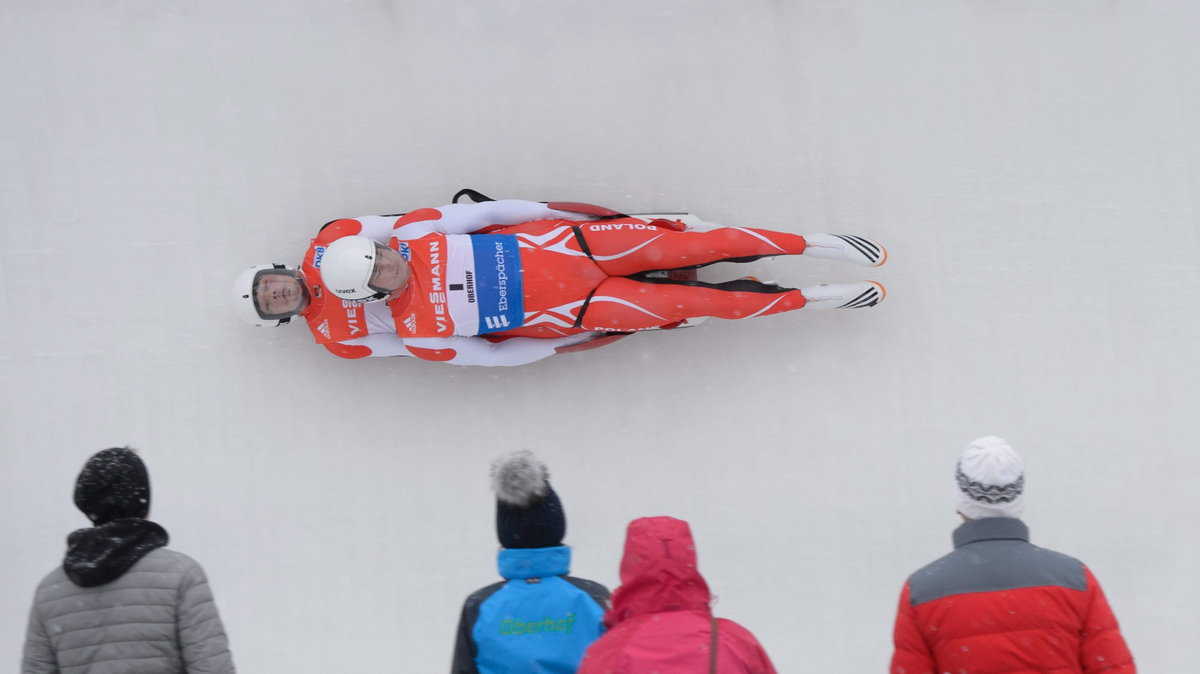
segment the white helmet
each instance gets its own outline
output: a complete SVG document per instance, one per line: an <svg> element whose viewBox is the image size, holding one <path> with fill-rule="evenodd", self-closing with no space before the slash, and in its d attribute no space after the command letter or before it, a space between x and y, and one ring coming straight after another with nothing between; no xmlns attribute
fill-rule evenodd
<svg viewBox="0 0 1200 674"><path fill-rule="evenodd" d="M370 284L378 254L376 246L384 246L369 238L360 236L346 236L336 240L327 247L321 262L320 271L325 288L329 290L342 299L363 302L368 302L384 298L388 293L387 289L375 287Z"/></svg>
<svg viewBox="0 0 1200 674"><path fill-rule="evenodd" d="M246 270L239 274L233 285L233 296L237 315L255 327L282 325L288 323L295 312L276 314L263 314L257 304L256 295L258 281L265 275L274 274L286 275L295 278L299 278L298 271L281 264L276 263L265 265L257 265Z"/></svg>

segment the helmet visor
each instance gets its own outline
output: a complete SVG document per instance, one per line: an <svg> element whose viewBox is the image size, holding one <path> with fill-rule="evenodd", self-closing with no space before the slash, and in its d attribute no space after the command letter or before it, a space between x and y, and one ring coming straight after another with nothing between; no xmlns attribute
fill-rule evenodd
<svg viewBox="0 0 1200 674"><path fill-rule="evenodd" d="M367 281L367 288L377 293L376 297L383 297L407 283L409 271L407 261L395 250L379 242L374 242L375 251L373 267Z"/></svg>
<svg viewBox="0 0 1200 674"><path fill-rule="evenodd" d="M283 320L292 317L301 310L307 301L308 293L304 284L297 276L295 271L284 268L262 269L255 274L252 287L253 306L260 317L264 320ZM271 277L287 277L287 281Z"/></svg>

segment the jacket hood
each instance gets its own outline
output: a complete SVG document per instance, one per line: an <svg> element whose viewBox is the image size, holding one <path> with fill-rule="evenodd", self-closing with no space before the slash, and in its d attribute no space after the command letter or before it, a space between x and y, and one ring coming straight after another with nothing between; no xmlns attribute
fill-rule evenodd
<svg viewBox="0 0 1200 674"><path fill-rule="evenodd" d="M68 536L68 547L62 567L70 580L79 587L94 587L111 582L121 577L138 561L152 550L165 546L170 539L167 533L159 524L139 518L125 518L111 521L98 527L77 530Z"/></svg>
<svg viewBox="0 0 1200 674"><path fill-rule="evenodd" d="M610 627L637 615L670 611L697 610L709 612L710 594L707 583L698 571L696 550L689 525L684 521L669 517L653 517L634 520L628 527L624 554L620 568L621 586L612 594L612 608L606 613L605 623Z"/></svg>

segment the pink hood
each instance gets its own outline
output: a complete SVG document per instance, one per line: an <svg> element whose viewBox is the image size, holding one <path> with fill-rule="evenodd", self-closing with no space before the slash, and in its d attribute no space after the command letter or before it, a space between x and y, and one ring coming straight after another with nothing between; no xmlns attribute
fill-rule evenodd
<svg viewBox="0 0 1200 674"><path fill-rule="evenodd" d="M624 554L620 570L621 585L612 596L612 606L605 616L605 624L611 628L622 621L638 615L668 611L692 610L709 613L710 592L706 582L698 571L696 550L688 522L669 517L650 517L633 520L628 527Z"/></svg>

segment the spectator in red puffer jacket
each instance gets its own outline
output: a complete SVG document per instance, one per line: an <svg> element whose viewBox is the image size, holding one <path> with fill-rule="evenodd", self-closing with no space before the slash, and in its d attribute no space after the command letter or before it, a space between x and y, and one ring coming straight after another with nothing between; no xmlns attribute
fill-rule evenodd
<svg viewBox="0 0 1200 674"><path fill-rule="evenodd" d="M894 634L895 651L891 663L891 674L938 674L945 672L973 674L1013 674L1031 672L1070 674L1101 672L1133 674L1137 671L1115 618L1095 577L1080 560L1030 544L1027 526L1019 518L1023 505L1024 473L1021 458L1001 439L990 435L976 440L965 448L957 468L958 511L966 522L954 532L955 551L912 574L902 591Z"/></svg>
<svg viewBox="0 0 1200 674"><path fill-rule="evenodd" d="M577 674L649 674L655 672L670 672L738 674L774 674L775 670L763 648L749 631L732 621L713 617L710 605L711 598L707 584L698 571L695 547L688 523L669 517L639 518L630 523L620 573L622 584L612 595L612 606L605 616L605 623L609 630L588 648Z"/></svg>

